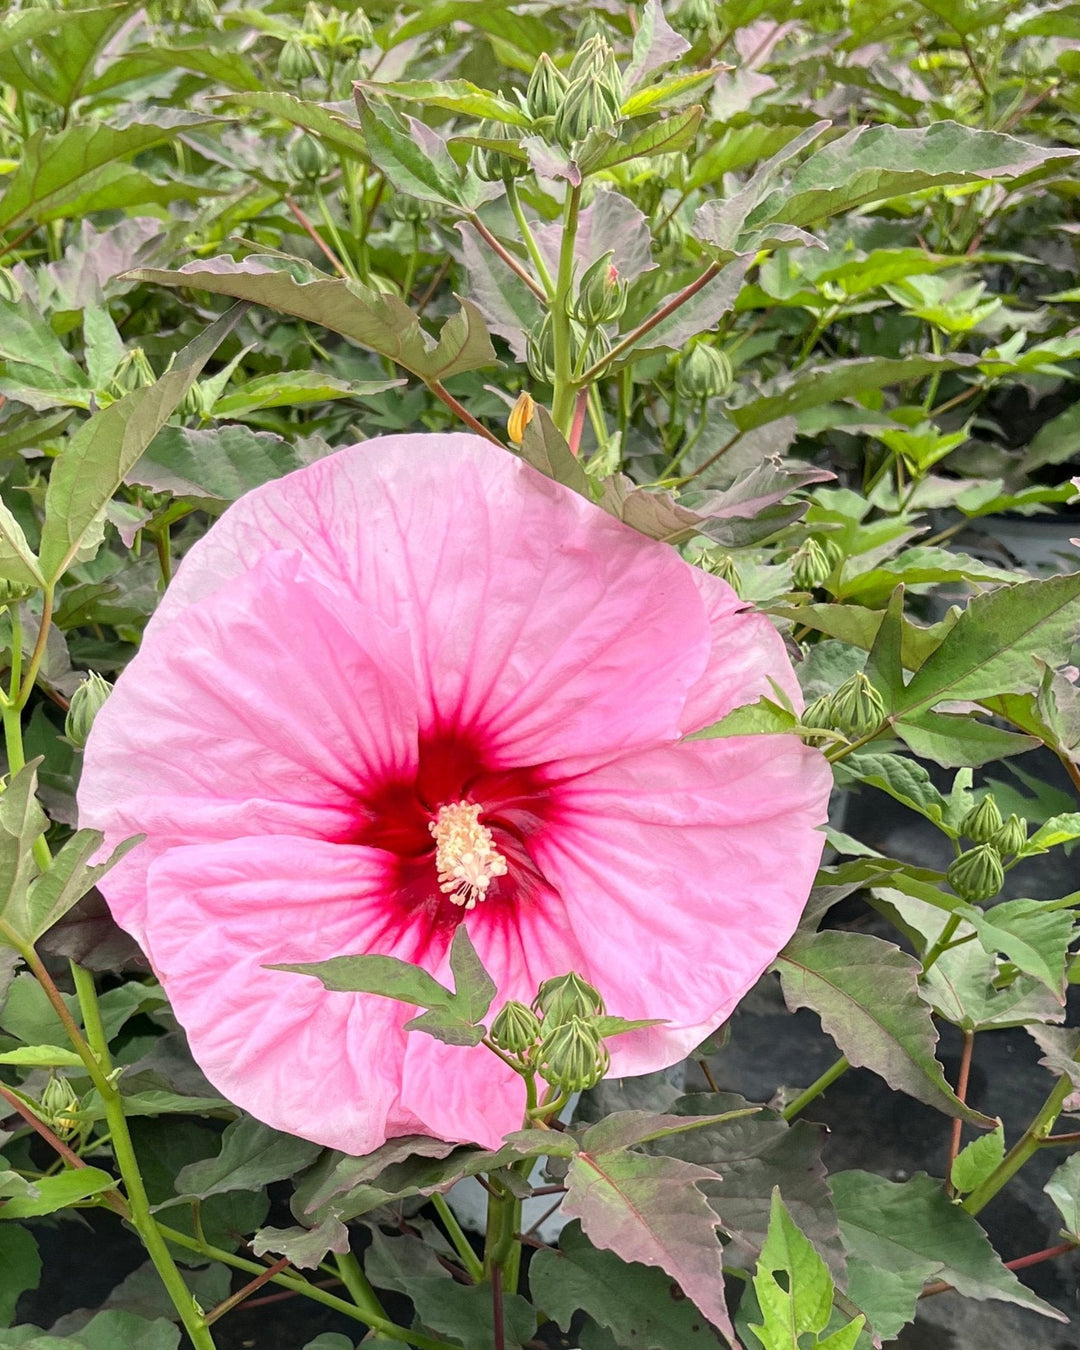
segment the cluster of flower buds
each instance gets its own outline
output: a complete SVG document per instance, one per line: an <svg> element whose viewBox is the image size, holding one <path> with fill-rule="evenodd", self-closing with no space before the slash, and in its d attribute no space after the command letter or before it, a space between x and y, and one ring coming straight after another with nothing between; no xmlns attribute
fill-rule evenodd
<svg viewBox="0 0 1080 1350"><path fill-rule="evenodd" d="M688 560L705 571L727 582L737 594L741 594L742 579L732 555L723 549L715 547L704 547L688 556Z"/></svg>
<svg viewBox="0 0 1080 1350"><path fill-rule="evenodd" d="M604 1002L597 990L575 973L544 981L531 1008L515 1000L505 1004L491 1024L490 1039L494 1045L540 1075L549 1084L563 1094L586 1090L601 1081L610 1064L610 1058L596 1021L605 1014Z"/></svg>
<svg viewBox="0 0 1080 1350"><path fill-rule="evenodd" d="M313 39L321 46L344 54L370 45L374 39L373 28L364 10L358 7L344 12L332 6L324 8L310 2L306 7L302 27L303 33Z"/></svg>
<svg viewBox="0 0 1080 1350"><path fill-rule="evenodd" d="M114 687L96 672L92 672L75 690L70 702L65 721L65 737L78 748L85 747L94 720Z"/></svg>
<svg viewBox="0 0 1080 1350"><path fill-rule="evenodd" d="M613 263L614 249L595 261L584 272L571 308L572 316L587 328L593 328L605 323L612 322L621 316L627 304L628 285L620 276Z"/></svg>
<svg viewBox="0 0 1080 1350"><path fill-rule="evenodd" d="M526 352L526 361L531 374L539 381L551 382L556 378L554 330L550 313L527 335ZM610 342L602 328L587 329L580 323L570 320L570 361L574 369L587 369L605 356L610 349Z"/></svg>
<svg viewBox="0 0 1080 1350"><path fill-rule="evenodd" d="M800 718L801 726L838 732L849 740L857 740L871 735L880 728L885 718L885 706L881 694L861 670L853 675L833 693L821 696L807 706Z"/></svg>
<svg viewBox="0 0 1080 1350"><path fill-rule="evenodd" d="M135 347L128 352L116 368L106 392L118 398L137 389L149 387L156 382L156 376L142 347Z"/></svg>
<svg viewBox="0 0 1080 1350"><path fill-rule="evenodd" d="M959 829L960 835L971 840L974 846L959 855L950 866L947 874L950 885L961 898L974 903L990 899L1001 891L1004 881L1003 856L1015 856L1022 851L1027 841L1027 822L1013 813L1005 822L993 794L988 792L960 821Z"/></svg>
<svg viewBox="0 0 1080 1350"><path fill-rule="evenodd" d="M568 150L594 130L606 130L614 126L621 116L623 84L613 51L606 38L598 34L587 40L579 49L568 71L568 84L553 115L552 132L555 142Z"/></svg>
<svg viewBox="0 0 1080 1350"><path fill-rule="evenodd" d="M675 388L680 397L690 400L703 400L724 395L730 390L733 380L733 372L730 360L724 352L703 342L698 342L680 356L676 369Z"/></svg>

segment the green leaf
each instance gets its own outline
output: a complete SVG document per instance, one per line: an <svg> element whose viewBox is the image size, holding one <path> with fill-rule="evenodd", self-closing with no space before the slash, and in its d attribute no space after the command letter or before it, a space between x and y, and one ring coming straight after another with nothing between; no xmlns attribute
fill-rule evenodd
<svg viewBox="0 0 1080 1350"><path fill-rule="evenodd" d="M31 851L35 841L48 826L48 821L36 798L38 760L34 760L13 776L0 796L0 938L8 943L22 941L20 920L24 918L27 889L37 870Z"/></svg>
<svg viewBox="0 0 1080 1350"><path fill-rule="evenodd" d="M8 1327L13 1320L19 1297L25 1292L36 1288L41 1277L42 1265L35 1236L27 1229L17 1224L0 1224L0 1269L5 1273L0 1285L0 1327Z"/></svg>
<svg viewBox="0 0 1080 1350"><path fill-rule="evenodd" d="M460 308L444 325L437 343L425 333L413 312L396 296L376 292L355 281L329 277L298 260L252 254L239 263L226 256L186 265L177 272L143 268L128 275L138 280L205 290L257 303L329 329L387 357L429 382L496 363L496 357L478 310L468 301L459 301Z"/></svg>
<svg viewBox="0 0 1080 1350"><path fill-rule="evenodd" d="M1056 1027L1032 1025L1025 1029L1043 1052L1040 1064L1056 1075L1068 1077L1076 1089L1080 1091L1080 1027Z"/></svg>
<svg viewBox="0 0 1080 1350"><path fill-rule="evenodd" d="M938 1037L929 1005L919 996L920 963L895 946L866 934L825 930L816 934L797 933L777 959L785 1000L791 1012L806 1006L818 1014L826 1031L853 1065L869 1068L895 1088L939 1110L989 1128L994 1121L962 1103L950 1087L934 1051Z"/></svg>
<svg viewBox="0 0 1080 1350"><path fill-rule="evenodd" d="M252 489L303 466L305 461L295 445L278 436L236 424L200 431L169 424L160 430L142 456L126 476L127 482L141 484L156 492L167 491L176 495L234 501Z"/></svg>
<svg viewBox="0 0 1080 1350"><path fill-rule="evenodd" d="M1074 1153L1053 1174L1044 1188L1045 1193L1050 1196L1061 1215L1067 1235L1075 1241L1080 1242L1080 1153Z"/></svg>
<svg viewBox="0 0 1080 1350"><path fill-rule="evenodd" d="M212 1195L235 1191L259 1191L273 1182L289 1178L312 1163L320 1151L320 1146L299 1138L277 1132L251 1117L243 1116L231 1123L222 1136L220 1153L216 1157L192 1163L182 1169L176 1177L177 1192L182 1196L204 1200Z"/></svg>
<svg viewBox="0 0 1080 1350"><path fill-rule="evenodd" d="M833 1175L831 1183L848 1260L848 1297L865 1312L878 1335L888 1341L913 1317L918 1296L926 1280L941 1279L953 1285L962 1297L1011 1301L1062 1321L1065 1316L1024 1287L1002 1263L974 1218L948 1200L939 1183L922 1173L901 1184L861 1171L848 1171Z"/></svg>
<svg viewBox="0 0 1080 1350"><path fill-rule="evenodd" d="M754 703L735 709L718 722L689 736L687 740L697 740L746 735L790 733L798 723L798 718L788 709L763 696Z"/></svg>
<svg viewBox="0 0 1080 1350"><path fill-rule="evenodd" d="M1051 909L1050 903L1026 899L1018 899L997 904L985 910L976 907L958 906L957 911L963 914L974 927L985 950L991 953L1001 952L1021 970L1037 979L1059 998L1063 998L1066 954L1074 934L1075 916L1069 909Z"/></svg>
<svg viewBox="0 0 1080 1350"><path fill-rule="evenodd" d="M423 969L395 957L378 954L359 954L334 957L320 962L275 964L265 968L316 977L326 989L336 992L357 992L379 995L423 1008L451 1009L454 995Z"/></svg>
<svg viewBox="0 0 1080 1350"><path fill-rule="evenodd" d="M962 353L946 356L920 354L902 357L869 356L831 362L828 367L805 370L776 380L771 391L739 406L727 408L727 415L740 430L746 431L800 411L891 385L920 380L930 374L972 367L978 358Z"/></svg>
<svg viewBox="0 0 1080 1350"><path fill-rule="evenodd" d="M412 118L401 118L389 108L369 101L358 89L357 100L361 114L361 122L371 161L399 191L409 196L468 212L474 210L485 201L500 193L502 189L462 173L440 136L433 130Z"/></svg>
<svg viewBox="0 0 1080 1350"><path fill-rule="evenodd" d="M26 539L21 526L5 504L0 500L0 578L12 581L20 585L41 588L44 584L36 558Z"/></svg>
<svg viewBox="0 0 1080 1350"><path fill-rule="evenodd" d="M1038 686L1042 673L1033 658L1038 657L1052 665L1063 665L1080 629L1080 572L1010 586L973 598L943 643L915 673L904 694L902 713L931 707L943 699L978 699Z"/></svg>
<svg viewBox="0 0 1080 1350"><path fill-rule="evenodd" d="M749 1324L767 1350L801 1350L800 1337L806 1332L814 1336L814 1345L822 1344L817 1335L827 1328L831 1317L834 1287L829 1271L813 1246L793 1221L782 1200L780 1190L773 1190L768 1234L760 1255L753 1282L763 1324ZM855 1344L865 1320L861 1316L826 1342L834 1350ZM781 1274L785 1277L782 1285L776 1277Z"/></svg>
<svg viewBox="0 0 1080 1350"><path fill-rule="evenodd" d="M562 1327L568 1329L576 1311L582 1309L614 1334L619 1346L629 1350L717 1350L721 1343L690 1301L673 1297L671 1280L658 1269L625 1262L611 1252L596 1249L583 1234L578 1223L571 1223L561 1232L559 1251L547 1249L535 1253L529 1268L529 1285L536 1303Z"/></svg>
<svg viewBox="0 0 1080 1350"><path fill-rule="evenodd" d="M120 127L93 120L79 121L53 134L40 128L21 146L17 168L5 181L5 189L0 199L0 229L6 230L27 220L53 219L73 208L84 193L95 185L115 162L171 140L192 128L214 122L203 115L168 109L154 109L145 121L133 120Z"/></svg>
<svg viewBox="0 0 1080 1350"><path fill-rule="evenodd" d="M449 962L455 985L453 1009L473 1023L480 1022L485 1016L497 991L496 983L488 973L474 947L465 924L461 923L457 927L450 945Z"/></svg>
<svg viewBox="0 0 1080 1350"><path fill-rule="evenodd" d="M589 479L581 463L571 450L565 438L555 426L546 408L537 404L532 418L525 429L520 449L521 458L544 475L590 499Z"/></svg>
<svg viewBox="0 0 1080 1350"><path fill-rule="evenodd" d="M100 851L103 837L99 831L80 830L69 838L54 858L49 870L33 880L28 888L24 915L18 915L10 920L23 939L33 944L55 924L81 899L88 893L101 877L141 840L142 836L135 837L119 845L105 862L91 865L90 859Z"/></svg>
<svg viewBox="0 0 1080 1350"><path fill-rule="evenodd" d="M731 1338L731 1324L724 1297L722 1251L716 1228L721 1221L702 1194L698 1183L718 1179L712 1170L668 1156L650 1156L619 1149L595 1153L583 1151L570 1160L562 1212L568 1219L578 1218L593 1245L615 1252L624 1261L660 1267L679 1284L687 1296L722 1331Z"/></svg>
<svg viewBox="0 0 1080 1350"><path fill-rule="evenodd" d="M162 1316L151 1321L120 1309L108 1309L97 1313L75 1333L59 1337L27 1325L12 1328L9 1333L0 1332L0 1350L17 1347L21 1350L119 1350L178 1350L181 1333L178 1327Z"/></svg>
<svg viewBox="0 0 1080 1350"><path fill-rule="evenodd" d="M595 154L583 156L579 166L583 175L604 171L635 159L688 150L694 144L705 111L696 105L658 120L635 132L624 133L609 144L599 146Z"/></svg>
<svg viewBox="0 0 1080 1350"><path fill-rule="evenodd" d="M264 408L291 407L334 400L362 398L402 386L403 380L346 381L314 371L284 371L254 378L241 386L234 386L216 400L212 410L213 417L242 417Z"/></svg>
<svg viewBox="0 0 1080 1350"><path fill-rule="evenodd" d="M838 763L837 768L843 778L849 777L878 788L941 827L945 821L947 806L946 799L932 781L927 770L915 761L893 753L865 750L851 753Z"/></svg>
<svg viewBox="0 0 1080 1350"><path fill-rule="evenodd" d="M806 158L782 190L775 190L748 216L748 225L782 222L803 226L816 224L831 216L864 204L935 187L1018 176L1051 163L1064 167L1076 160L1076 151L1032 145L1004 134L969 128L944 119L917 130L886 125L858 128L836 139Z"/></svg>
<svg viewBox="0 0 1080 1350"><path fill-rule="evenodd" d="M690 44L687 39L673 29L664 16L661 0L647 0L638 17L631 52L631 61L624 74L626 88L634 89L652 72L670 64L690 50Z"/></svg>
<svg viewBox="0 0 1080 1350"><path fill-rule="evenodd" d="M357 87L367 94L416 103L426 107L435 107L525 128L531 127L531 120L518 104L462 78L444 81L422 80L409 80L386 82L359 81Z"/></svg>
<svg viewBox="0 0 1080 1350"><path fill-rule="evenodd" d="M350 1249L350 1237L347 1227L331 1214L313 1228L291 1227L286 1229L262 1228L255 1234L251 1242L253 1252L258 1258L270 1253L276 1256L287 1256L291 1265L306 1269L314 1269L323 1261L330 1251L343 1254Z"/></svg>
<svg viewBox="0 0 1080 1350"><path fill-rule="evenodd" d="M864 674L882 697L887 716L903 694L904 678L902 656L904 587L901 582L895 587L867 657Z"/></svg>
<svg viewBox="0 0 1080 1350"><path fill-rule="evenodd" d="M7 1064L20 1067L64 1067L83 1068L83 1061L74 1051L53 1045L35 1045L21 1047L0 1053L0 1064Z"/></svg>
<svg viewBox="0 0 1080 1350"><path fill-rule="evenodd" d="M944 768L979 766L1033 749L1041 743L1038 737L1007 731L982 720L975 714L943 713L925 710L894 722L894 730L917 756L933 761Z"/></svg>
<svg viewBox="0 0 1080 1350"><path fill-rule="evenodd" d="M86 420L68 441L53 466L45 498L46 517L42 530L40 555L42 571L51 582L60 578L77 551L82 537L193 384L204 365L241 317L244 306L235 306L179 352L170 369L154 385L136 390Z"/></svg>
<svg viewBox="0 0 1080 1350"><path fill-rule="evenodd" d="M1023 851L1023 856L1045 852L1054 847L1080 839L1080 812L1069 812L1052 816L1042 824L1028 840Z"/></svg>
<svg viewBox="0 0 1080 1350"><path fill-rule="evenodd" d="M303 128L350 159L368 162L367 146L361 126L349 119L330 112L321 104L302 100L288 93L277 91L260 91L224 96L220 101L224 106L237 105L257 109L280 119L288 124Z"/></svg>
<svg viewBox="0 0 1080 1350"><path fill-rule="evenodd" d="M1000 1121L994 1130L973 1140L959 1152L953 1162L950 1172L951 1183L958 1193L966 1194L974 1190L994 1172L1004 1158L1005 1146L1003 1126Z"/></svg>
<svg viewBox="0 0 1080 1350"><path fill-rule="evenodd" d="M5 1200L0 1212L5 1220L33 1217L49 1214L95 1196L116 1186L115 1180L107 1173L97 1168L87 1167L70 1169L53 1176L43 1176L34 1181L35 1196L18 1196Z"/></svg>

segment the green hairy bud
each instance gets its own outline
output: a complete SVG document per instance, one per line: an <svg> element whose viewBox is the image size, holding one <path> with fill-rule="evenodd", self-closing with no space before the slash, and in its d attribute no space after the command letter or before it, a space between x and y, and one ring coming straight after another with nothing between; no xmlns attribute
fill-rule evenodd
<svg viewBox="0 0 1080 1350"><path fill-rule="evenodd" d="M791 557L793 583L799 590L812 590L822 584L833 570L825 550L814 538L808 538Z"/></svg>
<svg viewBox="0 0 1080 1350"><path fill-rule="evenodd" d="M825 694L815 699L807 705L799 719L800 725L804 728L831 731L835 729L835 716L833 706L833 698L831 694ZM804 737L808 743L820 744L828 738L809 736Z"/></svg>
<svg viewBox="0 0 1080 1350"><path fill-rule="evenodd" d="M371 45L374 39L374 31L371 23L364 10L358 8L347 15L341 27L342 36L348 44L365 47Z"/></svg>
<svg viewBox="0 0 1080 1350"><path fill-rule="evenodd" d="M573 316L586 326L592 327L615 320L623 313L627 302L628 286L620 277L612 262L614 255L613 249L589 266L582 277L573 309Z"/></svg>
<svg viewBox="0 0 1080 1350"><path fill-rule="evenodd" d="M42 1093L38 1113L42 1121L61 1139L69 1138L79 1129L79 1122L75 1113L79 1110L80 1100L68 1081L63 1078L51 1077Z"/></svg>
<svg viewBox="0 0 1080 1350"><path fill-rule="evenodd" d="M699 32L707 28L713 11L713 0L685 0L676 13L676 22L679 28L691 34Z"/></svg>
<svg viewBox="0 0 1080 1350"><path fill-rule="evenodd" d="M1004 874L1000 855L991 844L980 844L958 856L948 868L947 879L954 892L961 898L974 903L987 900L998 894L1004 884Z"/></svg>
<svg viewBox="0 0 1080 1350"><path fill-rule="evenodd" d="M1014 813L1010 815L1008 820L995 834L989 842L1003 855L1014 855L1020 853L1027 841L1027 821Z"/></svg>
<svg viewBox="0 0 1080 1350"><path fill-rule="evenodd" d="M386 205L387 212L393 219L408 223L420 223L430 219L437 213L435 204L422 199L409 196L402 192L395 192ZM397 289L389 286L386 293L392 293ZM371 285L378 285L373 276Z"/></svg>
<svg viewBox="0 0 1080 1350"><path fill-rule="evenodd" d="M612 48L605 37L599 34L592 37L579 48L569 68L569 78L571 85L585 76L596 76L609 101L612 113L617 116L621 108L623 83Z"/></svg>
<svg viewBox="0 0 1080 1350"><path fill-rule="evenodd" d="M526 359L529 371L537 381L551 382L555 379L555 355L553 326L549 314L527 335L526 348ZM571 364L576 367L583 361L585 369L591 367L610 350L610 342L602 329L593 329L590 333L580 324L572 320L570 326L570 354Z"/></svg>
<svg viewBox="0 0 1080 1350"><path fill-rule="evenodd" d="M491 1025L490 1038L497 1047L512 1055L524 1055L541 1037L541 1024L533 1011L520 1002L510 1001L503 1006Z"/></svg>
<svg viewBox="0 0 1080 1350"><path fill-rule="evenodd" d="M730 388L733 377L731 364L726 355L717 348L698 342L680 357L676 368L675 385L680 397L699 400L724 395Z"/></svg>
<svg viewBox="0 0 1080 1350"><path fill-rule="evenodd" d="M5 578L0 578L0 609L6 608L27 598L32 592L32 588L21 583Z"/></svg>
<svg viewBox="0 0 1080 1350"><path fill-rule="evenodd" d="M23 293L22 287L9 268L0 267L0 299L16 304L21 298Z"/></svg>
<svg viewBox="0 0 1080 1350"><path fill-rule="evenodd" d="M322 143L317 138L305 133L292 142L287 152L287 163L292 175L301 180L315 182L325 176L330 167L330 159Z"/></svg>
<svg viewBox="0 0 1080 1350"><path fill-rule="evenodd" d="M960 822L959 828L961 835L965 836L977 844L990 844L1003 825L1002 816L992 793L988 793L979 803L966 813Z"/></svg>
<svg viewBox="0 0 1080 1350"><path fill-rule="evenodd" d="M841 546L831 537L827 537L820 542L830 566L830 572L842 564L845 555Z"/></svg>
<svg viewBox="0 0 1080 1350"><path fill-rule="evenodd" d="M569 85L567 78L562 74L547 54L543 53L538 60L531 74L526 93L526 110L532 119L554 118L562 102Z"/></svg>
<svg viewBox="0 0 1080 1350"><path fill-rule="evenodd" d="M552 1029L541 1041L537 1055L539 1073L548 1083L566 1093L587 1090L601 1081L610 1064L610 1055L594 1027L580 1017L572 1017L569 1021Z"/></svg>
<svg viewBox="0 0 1080 1350"><path fill-rule="evenodd" d="M306 44L295 36L289 38L283 46L278 58L277 73L282 82L288 84L298 83L316 73L316 64L313 56Z"/></svg>
<svg viewBox="0 0 1080 1350"><path fill-rule="evenodd" d="M547 980L540 987L532 1008L543 1015L545 1027L562 1025L574 1018L586 1019L605 1013L604 1001L597 990L574 972L563 976Z"/></svg>
<svg viewBox="0 0 1080 1350"><path fill-rule="evenodd" d="M857 739L870 734L881 725L885 714L883 698L862 672L857 672L836 691L831 700L835 728L850 739Z"/></svg>
<svg viewBox="0 0 1080 1350"><path fill-rule="evenodd" d="M586 74L572 82L554 119L553 134L557 143L567 149L584 139L592 129L606 130L614 126L618 115L601 77L594 74Z"/></svg>
<svg viewBox="0 0 1080 1350"><path fill-rule="evenodd" d="M499 182L508 177L518 177L525 173L527 168L525 161L492 149L476 145L472 152L472 166L478 177L487 182ZM511 141L515 139L512 130L504 123L494 120L484 120L478 130L476 135L488 140L502 140Z"/></svg>
<svg viewBox="0 0 1080 1350"><path fill-rule="evenodd" d="M85 747L93 722L114 687L96 672L91 672L85 681L77 687L72 696L65 722L65 735L70 742L79 748Z"/></svg>
<svg viewBox="0 0 1080 1350"><path fill-rule="evenodd" d="M213 25L217 17L217 7L214 0L192 0L188 13L189 21L196 27L209 27Z"/></svg>
<svg viewBox="0 0 1080 1350"><path fill-rule="evenodd" d="M737 594L741 594L742 579L732 555L721 549L702 549L700 553L693 561L703 570L725 581Z"/></svg>

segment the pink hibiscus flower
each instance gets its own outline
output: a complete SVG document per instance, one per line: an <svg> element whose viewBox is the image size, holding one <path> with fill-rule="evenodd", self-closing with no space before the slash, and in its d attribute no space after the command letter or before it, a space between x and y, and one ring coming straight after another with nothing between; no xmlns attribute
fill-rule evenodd
<svg viewBox="0 0 1080 1350"><path fill-rule="evenodd" d="M342 451L245 496L191 550L91 732L79 794L81 824L104 829L108 841L147 835L102 884L115 916L145 947L203 1070L224 1094L267 1124L358 1155L396 1135L418 1132L491 1146L522 1123L523 1083L487 1049L454 1047L402 1029L411 1009L379 996L329 992L315 979L266 967L373 951L420 964L446 982L449 940L462 922L504 999L530 1001L542 980L574 969L595 985L618 1016L669 1020L612 1041L612 1072L635 1075L676 1063L727 1017L793 931L818 864L831 775L822 756L788 735L688 741L684 737L780 685L795 702L800 694L779 635L729 588L488 443L464 434L380 438Z"/></svg>

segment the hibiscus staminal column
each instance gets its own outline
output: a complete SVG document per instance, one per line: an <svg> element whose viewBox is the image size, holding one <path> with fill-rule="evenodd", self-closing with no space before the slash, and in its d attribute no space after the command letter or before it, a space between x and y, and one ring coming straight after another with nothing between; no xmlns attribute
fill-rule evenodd
<svg viewBox="0 0 1080 1350"><path fill-rule="evenodd" d="M456 904L469 911L486 898L492 879L507 874L507 860L496 850L490 830L480 824L481 806L466 801L440 806L437 818L428 825L436 844L435 862L440 890Z"/></svg>

